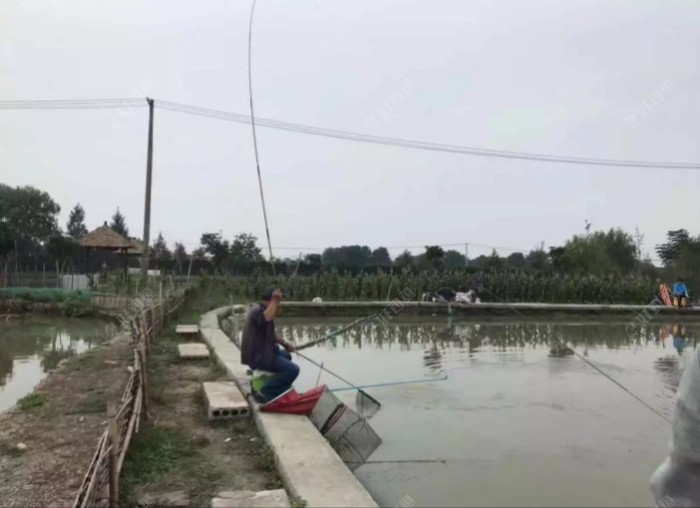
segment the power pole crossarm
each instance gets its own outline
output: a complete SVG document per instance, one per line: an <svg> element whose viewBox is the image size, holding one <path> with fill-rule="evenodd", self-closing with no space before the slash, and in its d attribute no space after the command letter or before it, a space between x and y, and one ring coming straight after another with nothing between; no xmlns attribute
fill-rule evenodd
<svg viewBox="0 0 700 508"><path fill-rule="evenodd" d="M144 289L146 287L149 265L151 205L152 183L153 142L154 104L154 100L150 98L146 98L148 104L149 110L148 144L147 155L147 169L145 198L144 221L143 244L143 251L141 259L141 277Z"/></svg>

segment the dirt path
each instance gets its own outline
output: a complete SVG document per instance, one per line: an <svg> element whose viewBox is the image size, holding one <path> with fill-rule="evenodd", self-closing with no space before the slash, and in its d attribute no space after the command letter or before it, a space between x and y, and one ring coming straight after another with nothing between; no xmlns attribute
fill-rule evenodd
<svg viewBox="0 0 700 508"><path fill-rule="evenodd" d="M201 382L227 379L214 360L180 361L177 354L178 338L174 335L172 325L164 336L153 340L148 364L151 421L143 425L141 431L132 442L122 474L121 489L121 506L149 505L164 494L181 491L191 506L210 506L212 497L224 490L261 490L281 488L271 452L267 449L250 419L233 420L226 423L210 424L207 419ZM199 312L191 308L177 321L195 323L199 321Z"/></svg>
<svg viewBox="0 0 700 508"><path fill-rule="evenodd" d="M68 506L72 504L95 451L98 440L106 426L106 409L108 401L119 401L130 373L126 369L132 356L128 336L119 335L110 343L94 348L84 354L61 363L58 369L47 376L32 394L22 399L14 409L0 415L0 506ZM18 449L20 443L26 446L25 450Z"/></svg>

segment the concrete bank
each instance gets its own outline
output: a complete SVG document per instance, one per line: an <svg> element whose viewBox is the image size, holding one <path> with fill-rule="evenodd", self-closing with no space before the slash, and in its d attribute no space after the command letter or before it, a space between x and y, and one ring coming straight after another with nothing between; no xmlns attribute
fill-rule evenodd
<svg viewBox="0 0 700 508"><path fill-rule="evenodd" d="M342 507L375 508L377 504L307 417L301 416L276 414L260 412L256 404L249 399L257 426L261 434L273 451L280 475L290 496L305 501L309 507ZM202 316L200 323L201 334L221 364L234 379L243 393L247 394L249 390L249 380L246 367L240 363L240 350L220 328L219 321L232 313L232 307L221 307Z"/></svg>
<svg viewBox="0 0 700 508"><path fill-rule="evenodd" d="M700 307L679 309L672 307L649 305L603 304L559 304L537 303L491 303L471 304L451 303L452 315L467 316L569 316L573 315L608 316L635 315L647 309L650 319L654 316L676 316L684 318L700 318ZM447 304L428 302L406 302L397 300L393 301L323 302L322 303L285 301L280 310L280 317L355 316L359 317L386 311L387 316L399 313L403 316L430 316L434 314L442 315L447 312Z"/></svg>

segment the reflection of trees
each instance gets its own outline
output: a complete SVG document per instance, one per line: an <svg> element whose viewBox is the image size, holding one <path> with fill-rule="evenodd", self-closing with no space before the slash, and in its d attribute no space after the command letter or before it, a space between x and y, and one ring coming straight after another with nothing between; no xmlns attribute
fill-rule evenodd
<svg viewBox="0 0 700 508"><path fill-rule="evenodd" d="M398 345L400 350L410 350L413 345L432 347L439 344L441 348L466 347L473 352L484 346L488 346L501 350L509 348L523 348L564 343L570 343L574 348L580 347L585 351L590 347L605 346L613 350L624 346L642 346L657 339L659 324L646 327L629 327L624 323L615 323L607 325L573 326L562 323L539 323L529 322L495 323L453 322L445 326L444 322L420 323L392 321L387 324L375 322L364 323L328 340L321 346L331 349L349 347L360 347L370 346L381 349ZM284 338L299 343L322 338L346 325L347 323L333 324L299 324L278 326L278 331Z"/></svg>
<svg viewBox="0 0 700 508"><path fill-rule="evenodd" d="M13 358L10 353L9 349L4 348L2 343L0 343L0 386L4 386L8 378L12 375L13 367Z"/></svg>
<svg viewBox="0 0 700 508"><path fill-rule="evenodd" d="M94 320L79 321L44 318L33 318L27 321L11 322L0 325L0 386L3 386L13 373L13 358L18 357L26 357L39 356L42 368L45 372L54 369L62 359L76 355L78 351L78 346L88 348L96 341L106 338L104 323Z"/></svg>

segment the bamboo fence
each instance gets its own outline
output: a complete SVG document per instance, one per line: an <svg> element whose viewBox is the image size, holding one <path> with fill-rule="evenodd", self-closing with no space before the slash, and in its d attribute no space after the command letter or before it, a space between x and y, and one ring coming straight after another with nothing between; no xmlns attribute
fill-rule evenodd
<svg viewBox="0 0 700 508"><path fill-rule="evenodd" d="M129 445L134 434L138 432L141 418L148 419L147 372L147 358L150 347L150 341L161 334L164 324L164 320L181 306L186 296L186 289L175 289L167 297L154 299L145 305L137 300L133 301L128 311L128 324L133 352L133 363L130 376L118 406L114 404L108 404L108 425L99 439L95 452L74 502L74 508L95 507L117 507L119 495L119 477Z"/></svg>

